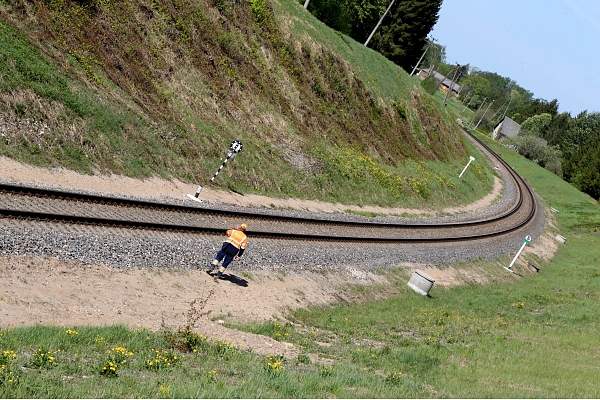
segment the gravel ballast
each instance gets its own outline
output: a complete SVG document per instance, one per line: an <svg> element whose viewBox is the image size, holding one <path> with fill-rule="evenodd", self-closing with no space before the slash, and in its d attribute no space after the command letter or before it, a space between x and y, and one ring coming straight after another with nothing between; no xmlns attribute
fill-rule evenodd
<svg viewBox="0 0 600 400"><path fill-rule="evenodd" d="M76 260L84 264L103 264L116 268L180 268L187 269L206 268L221 245L223 238L205 235L175 234L160 232L129 231L113 228L95 228L83 226L65 226L52 223L35 223L17 220L1 219L2 231L0 235L0 253L6 255L20 255L46 257L56 257L67 260ZM542 233L545 223L543 209L538 203L538 213L528 226L509 235L470 242L423 244L368 244L362 245L329 242L253 239L251 229L248 233L249 246L242 260L232 263L231 270L305 270L334 269L341 266L349 266L370 270L381 268L388 268L406 263L440 266L480 259L489 260L507 256L519 249L526 234L536 238ZM506 185L501 198L490 206L468 213L417 219L411 218L378 216L370 218L348 213L325 213L317 214L303 211L268 209L263 207L249 207L231 206L220 204L198 203L198 207L297 217L319 218L343 221L365 221L391 223L437 223L460 222L481 219L501 213L514 203L515 190L511 179L503 179ZM110 195L130 199L164 202L171 204L185 204L182 200L170 198L135 198L127 196ZM57 189L49 186L35 185L35 187ZM15 185L19 183L0 180L1 182ZM99 194L86 191L78 191L87 194Z"/></svg>

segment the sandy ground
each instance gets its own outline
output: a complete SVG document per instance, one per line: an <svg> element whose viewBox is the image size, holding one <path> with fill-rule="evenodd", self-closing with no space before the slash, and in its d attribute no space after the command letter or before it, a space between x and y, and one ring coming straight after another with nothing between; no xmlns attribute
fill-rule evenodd
<svg viewBox="0 0 600 400"><path fill-rule="evenodd" d="M63 326L69 328L86 325L103 325L122 324L135 328L148 328L157 330L164 326L176 329L192 324L197 332L212 338L224 340L261 354L283 354L287 357L295 357L299 352L293 345L266 337L230 329L223 326L223 322L248 321L284 321L288 310L315 305L323 305L339 300L343 286L349 283L368 284L385 282L385 277L344 267L334 277L307 273L300 275L273 276L263 272L246 273L232 270L230 279L216 282L203 271L133 269L118 270L101 265L92 266L51 258L36 258L21 256L0 256L0 329L38 324ZM170 182L158 179L136 180L120 176L87 176L60 169L50 170L31 167L0 156L0 178L10 181L137 196L167 196L184 199L187 193L194 194L197 187L177 181ZM423 214L423 210L399 209L382 209L378 207L353 207L337 204L289 199L275 199L252 195L246 196L204 188L200 197L209 203L289 208L319 212L339 212L350 208L381 213L406 213ZM407 274L416 269L420 269L436 280L436 285L449 286L466 282L484 282L490 279L489 272L474 268L468 272L452 268L438 269L425 266L406 265ZM492 193L477 202L467 206L444 210L445 214L465 212L489 205L501 193L502 183L497 179ZM552 257L557 245L548 237L543 237L535 245L525 249L546 258Z"/></svg>

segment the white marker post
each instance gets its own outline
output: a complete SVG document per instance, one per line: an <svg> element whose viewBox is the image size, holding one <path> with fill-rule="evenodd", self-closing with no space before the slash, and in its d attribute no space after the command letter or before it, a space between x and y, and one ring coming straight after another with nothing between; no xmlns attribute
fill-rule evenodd
<svg viewBox="0 0 600 400"><path fill-rule="evenodd" d="M475 158L471 156L470 155L470 159L466 166L464 168L459 176L459 178L461 178L463 174L466 170L470 163L475 160Z"/></svg>
<svg viewBox="0 0 600 400"><path fill-rule="evenodd" d="M231 143L229 150L227 151L226 158L210 180L211 184L212 183L221 170L225 165L229 159L234 160L236 154L242 150L242 142L236 140ZM203 202L199 197L200 193L203 188L202 186L199 186L195 194L194 195L188 194L186 196L192 200L199 202Z"/></svg>
<svg viewBox="0 0 600 400"><path fill-rule="evenodd" d="M512 267L518 257L528 242L529 243L531 240L531 235L530 237L529 235L525 237L523 245L521 247L508 267L502 267L504 268L510 272L513 273Z"/></svg>

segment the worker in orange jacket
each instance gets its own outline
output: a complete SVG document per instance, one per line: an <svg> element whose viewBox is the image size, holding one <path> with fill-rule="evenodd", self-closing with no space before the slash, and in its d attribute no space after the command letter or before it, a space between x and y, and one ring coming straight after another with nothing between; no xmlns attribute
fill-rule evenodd
<svg viewBox="0 0 600 400"><path fill-rule="evenodd" d="M222 275L232 260L238 260L244 253L247 245L248 239L245 233L248 226L244 223L235 228L226 231L227 238L226 240L212 262L210 268L207 272L211 273L217 268L220 261L223 260L222 266L219 269L216 278L220 279Z"/></svg>

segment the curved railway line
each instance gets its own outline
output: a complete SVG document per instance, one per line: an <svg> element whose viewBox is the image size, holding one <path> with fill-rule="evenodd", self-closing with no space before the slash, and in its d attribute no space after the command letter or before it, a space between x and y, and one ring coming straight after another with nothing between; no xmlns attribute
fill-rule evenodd
<svg viewBox="0 0 600 400"><path fill-rule="evenodd" d="M522 178L501 158L476 138L469 134L471 140L497 162L513 182L515 190L514 198L505 210L494 216L459 222L415 223L390 223L358 221L345 221L230 211L200 207L195 205L179 205L89 194L85 194L12 185L0 184L0 217L27 221L31 223L49 222L101 227L120 228L193 234L222 235L224 230L239 223L243 219L251 227L248 232L253 238L328 241L364 243L420 243L466 241L505 235L524 227L531 221L536 212L536 202L533 192Z"/></svg>

